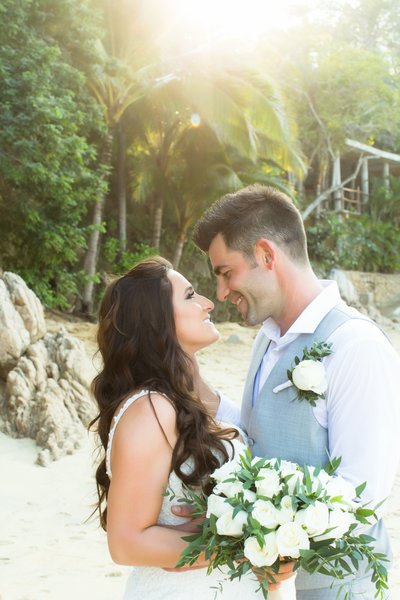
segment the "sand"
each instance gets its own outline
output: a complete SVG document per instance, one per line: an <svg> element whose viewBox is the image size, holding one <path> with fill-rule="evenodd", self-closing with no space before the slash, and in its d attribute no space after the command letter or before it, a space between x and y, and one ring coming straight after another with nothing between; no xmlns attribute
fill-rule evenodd
<svg viewBox="0 0 400 600"><path fill-rule="evenodd" d="M117 600L121 598L129 568L115 565L108 555L106 537L94 519L87 521L95 498L93 474L95 458L93 441L89 436L80 451L44 468L35 464L37 449L32 440L14 440L0 433L0 468L1 480L0 523L0 600L93 600ZM219 326L222 336L219 342L199 354L199 361L205 377L239 403L250 352L251 343L256 331L225 322ZM392 600L400 600L400 471L392 495L388 502L386 521L392 538L395 559L392 571ZM96 327L89 323L68 321L51 314L47 321L50 332L57 330L61 322L70 332L84 341L91 357L95 351L94 332ZM387 333L400 353L400 330L388 327Z"/></svg>

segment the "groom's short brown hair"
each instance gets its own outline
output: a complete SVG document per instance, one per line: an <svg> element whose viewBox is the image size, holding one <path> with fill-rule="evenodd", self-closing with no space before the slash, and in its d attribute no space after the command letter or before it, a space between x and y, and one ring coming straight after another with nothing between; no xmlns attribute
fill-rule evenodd
<svg viewBox="0 0 400 600"><path fill-rule="evenodd" d="M252 185L233 193L227 194L213 204L203 215L196 225L194 233L194 241L203 251L208 251L210 244L218 234L222 235L226 245L231 249L240 251L248 256L253 256L254 247L257 240L263 238L273 241L296 263L308 263L306 235L301 215L289 197L276 188L257 185Z"/></svg>

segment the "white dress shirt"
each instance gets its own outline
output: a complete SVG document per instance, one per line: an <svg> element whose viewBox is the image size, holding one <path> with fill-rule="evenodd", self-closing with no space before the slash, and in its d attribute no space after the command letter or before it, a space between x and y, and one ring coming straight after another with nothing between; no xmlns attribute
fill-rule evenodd
<svg viewBox="0 0 400 600"><path fill-rule="evenodd" d="M382 331L373 323L360 319L350 319L334 331L326 341L332 343L333 354L323 359L328 382L326 399L319 399L313 411L316 420L328 431L330 456L343 458L338 473L355 485L367 481L367 487L362 497L364 503L371 501L372 507L388 496L392 487L400 456L399 432L400 428L400 358ZM270 318L265 321L258 334L267 336L271 342L263 359L260 373L259 386L263 384L284 350L302 333L312 333L329 311L341 301L336 281L322 281L323 290L306 308L286 333L281 338L279 326Z"/></svg>
<svg viewBox="0 0 400 600"><path fill-rule="evenodd" d="M220 399L220 401L216 415L215 420L220 423L229 424L239 427L240 425L240 419L241 411L240 407L224 394L218 390L217 393Z"/></svg>

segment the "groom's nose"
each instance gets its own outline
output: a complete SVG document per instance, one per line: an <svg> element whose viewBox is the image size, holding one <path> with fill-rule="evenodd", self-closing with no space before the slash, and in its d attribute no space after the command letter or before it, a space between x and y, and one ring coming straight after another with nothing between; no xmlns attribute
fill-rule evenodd
<svg viewBox="0 0 400 600"><path fill-rule="evenodd" d="M217 289L216 291L218 300L222 302L226 301L230 293L230 289L229 288L223 280L222 279L217 281Z"/></svg>

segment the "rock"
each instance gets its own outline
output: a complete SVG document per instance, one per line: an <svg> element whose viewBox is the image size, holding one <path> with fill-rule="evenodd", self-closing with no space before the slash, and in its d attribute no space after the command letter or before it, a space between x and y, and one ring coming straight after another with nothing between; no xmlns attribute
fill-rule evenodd
<svg viewBox="0 0 400 600"><path fill-rule="evenodd" d="M23 280L16 274L5 272L0 280L0 378L5 379L9 371L15 367L18 361L30 344L43 337L46 331L43 308L33 291L28 288Z"/></svg>
<svg viewBox="0 0 400 600"><path fill-rule="evenodd" d="M94 370L87 356L83 343L69 334L65 330L53 335L49 335L31 345L20 359L16 367L9 372L6 383L4 406L3 410L4 418L3 430L8 434L15 437L28 437L34 439L41 449L36 462L44 466L67 454L71 454L79 447L86 433L87 425L97 412L88 387L94 375Z"/></svg>
<svg viewBox="0 0 400 600"><path fill-rule="evenodd" d="M398 319L400 315L400 274L365 273L356 271L346 271L346 276L350 279L354 286L358 291L360 302L370 316L378 321L381 325L390 323L389 320Z"/></svg>
<svg viewBox="0 0 400 600"><path fill-rule="evenodd" d="M336 281L338 285L341 297L350 305L356 307L360 304L358 295L356 290L351 280L347 275L346 272L339 269L333 269L330 274L330 278Z"/></svg>
<svg viewBox="0 0 400 600"><path fill-rule="evenodd" d="M384 316L397 321L400 317L400 293L381 303L381 310Z"/></svg>
<svg viewBox="0 0 400 600"><path fill-rule="evenodd" d="M10 297L13 304L21 317L25 327L29 333L30 337L31 344L44 337L46 333L46 326L43 307L39 299L33 291L29 288L21 277L16 274L9 272L4 272L3 276L3 280L9 291Z"/></svg>
<svg viewBox="0 0 400 600"><path fill-rule="evenodd" d="M243 340L236 334L230 334L226 340L226 343L235 344L242 344L243 342Z"/></svg>
<svg viewBox="0 0 400 600"><path fill-rule="evenodd" d="M25 327L21 317L13 305L7 288L3 280L0 280L0 378L5 379L8 373L16 364L23 353L27 348L30 342L30 338L29 333Z"/></svg>
<svg viewBox="0 0 400 600"><path fill-rule="evenodd" d="M47 335L43 307L34 293L17 274L6 272L0 278L0 421L3 431L14 437L28 437L34 439L41 449L36 462L44 466L64 455L73 453L80 445L86 433L87 426L96 414L96 408L90 393L90 383L95 374L82 342L62 329L55 334ZM6 380L5 386L1 379Z"/></svg>

